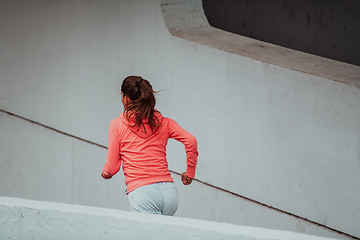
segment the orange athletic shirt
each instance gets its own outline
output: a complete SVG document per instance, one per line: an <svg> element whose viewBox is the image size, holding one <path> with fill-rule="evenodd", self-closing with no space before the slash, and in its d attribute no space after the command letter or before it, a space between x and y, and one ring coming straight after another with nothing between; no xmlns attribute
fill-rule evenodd
<svg viewBox="0 0 360 240"><path fill-rule="evenodd" d="M151 130L145 119L143 121L145 128L129 127L134 125L132 120L130 125L123 113L117 118L110 122L109 133L108 151L106 161L103 172L111 176L116 174L119 170L122 164L128 193L139 187L150 184L160 182L174 182L168 168L168 164L166 156L166 147L169 137L184 143L187 159L187 168L186 173L189 178L194 178L198 155L196 138L191 134L182 128L172 119L164 117L157 111L153 112L158 118L162 124L160 128L154 133Z"/></svg>

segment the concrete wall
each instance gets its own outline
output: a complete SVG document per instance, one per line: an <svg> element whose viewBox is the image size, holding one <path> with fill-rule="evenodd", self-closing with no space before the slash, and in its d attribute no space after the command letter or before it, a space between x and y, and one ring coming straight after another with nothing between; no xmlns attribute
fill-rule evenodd
<svg viewBox="0 0 360 240"><path fill-rule="evenodd" d="M360 199L360 112L359 68L334 64L338 68L322 66L323 72L346 72L347 76L338 74L335 79L294 69L266 61L182 38L170 33L167 27L175 27L167 16L173 16L181 33L185 34L184 25L195 32L194 26L212 31L202 11L201 1L188 1L183 4L173 1L77 1L73 2L45 1L15 1L0 1L0 168L0 195L129 210L121 172L110 181L101 180L100 174L106 155L108 124L121 113L119 86L123 78L131 74L141 75L150 80L156 90L163 90L158 97L158 108L164 115L172 118L198 138L200 155L196 178L200 179L188 187L180 186L178 174L185 169L185 156L182 145L170 140L168 158L180 195L180 206L176 216L182 216L293 231L332 237L347 238L359 237ZM212 33L206 33L196 39L212 39ZM224 39L233 39L223 31L219 36ZM352 85L343 83L342 79L351 80ZM276 47L264 46L279 52ZM249 41L241 38L239 42Z"/></svg>
<svg viewBox="0 0 360 240"><path fill-rule="evenodd" d="M281 240L285 240L289 239L294 240L326 240L331 238L320 237L296 233L233 225L229 224L181 218L136 213L132 213L118 210L53 203L0 197L0 210L3 214L0 215L0 239L7 239L118 239L190 239L233 239L242 240L255 239L269 240L274 239Z"/></svg>
<svg viewBox="0 0 360 240"><path fill-rule="evenodd" d="M353 64L360 66L360 50L359 46L360 38L360 31L358 24L360 21L360 2L355 0L346 0L338 1L334 0L326 1L314 1L310 0L296 1L287 0L279 1L243 0L229 1L203 0L204 11L208 19L211 26L245 36L304 52Z"/></svg>

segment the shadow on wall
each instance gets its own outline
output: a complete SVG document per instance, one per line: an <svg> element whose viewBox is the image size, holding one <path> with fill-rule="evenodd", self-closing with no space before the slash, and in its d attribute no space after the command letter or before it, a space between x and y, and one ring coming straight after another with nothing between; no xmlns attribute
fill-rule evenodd
<svg viewBox="0 0 360 240"><path fill-rule="evenodd" d="M319 56L360 66L360 31L358 25L360 21L360 1L351 0L337 1L314 1L310 0L298 1L285 0L281 1L242 0L232 1L202 0L205 14L211 26L227 31L251 38L285 47Z"/></svg>

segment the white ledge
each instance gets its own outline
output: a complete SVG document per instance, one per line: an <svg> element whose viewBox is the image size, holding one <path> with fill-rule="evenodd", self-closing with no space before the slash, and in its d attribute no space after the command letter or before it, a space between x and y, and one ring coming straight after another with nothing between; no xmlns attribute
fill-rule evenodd
<svg viewBox="0 0 360 240"><path fill-rule="evenodd" d="M246 240L255 239L269 240L273 239L282 240L325 240L330 238L320 237L290 232L229 224L184 218L126 212L118 210L57 203L28 200L5 197L0 197L0 219L1 225L0 230L0 239L23 239L18 236L25 236L25 239L155 239L159 240L164 239L233 239Z"/></svg>

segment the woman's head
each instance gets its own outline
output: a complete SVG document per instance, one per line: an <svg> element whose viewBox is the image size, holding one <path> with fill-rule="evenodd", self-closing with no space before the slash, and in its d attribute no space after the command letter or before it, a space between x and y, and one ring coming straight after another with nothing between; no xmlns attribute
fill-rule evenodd
<svg viewBox="0 0 360 240"><path fill-rule="evenodd" d="M159 121L154 114L154 110L156 102L155 96L156 92L153 89L149 81L139 76L127 76L123 81L122 86L121 84L122 101L124 105L124 109L128 122L130 118L134 117L136 121L134 126L138 127L143 126L142 120L145 118L154 132L160 125Z"/></svg>
<svg viewBox="0 0 360 240"><path fill-rule="evenodd" d="M123 95L128 97L130 101L134 101L140 99L150 101L152 102L154 108L156 102L154 94L155 94L149 81L146 80L139 76L129 76L124 79L122 84L121 87L121 91Z"/></svg>

